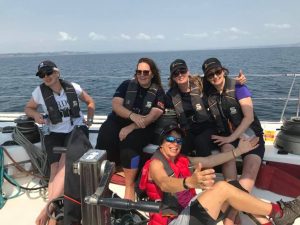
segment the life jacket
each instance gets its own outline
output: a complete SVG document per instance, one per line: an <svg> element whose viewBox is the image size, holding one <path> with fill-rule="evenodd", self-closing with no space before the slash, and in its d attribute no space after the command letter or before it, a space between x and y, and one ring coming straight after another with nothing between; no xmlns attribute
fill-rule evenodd
<svg viewBox="0 0 300 225"><path fill-rule="evenodd" d="M225 83L223 91L221 94L215 89L213 87L208 95L208 101L209 109L214 118L217 125L218 133L224 134L230 134L235 129L239 126L244 116L240 105L235 95L235 89L236 81L225 76ZM249 127L254 131L256 135L262 134L263 130L259 121L257 117L254 112L254 120ZM224 111L230 114L225 115Z"/></svg>
<svg viewBox="0 0 300 225"><path fill-rule="evenodd" d="M209 116L208 114L202 98L203 98L203 94L200 90L199 87L192 82L190 82L190 86L191 90L190 89L191 100L192 106L195 112L195 113L192 117L187 118L184 111L182 103L182 99L178 87L176 87L172 88L171 92L170 92L172 99L173 104L181 127L188 129L189 129L190 124L194 122L199 123L209 120Z"/></svg>
<svg viewBox="0 0 300 225"><path fill-rule="evenodd" d="M59 79L61 80L59 80L66 94L68 103L70 108L66 111L60 111L56 102L54 96L52 89L45 85L44 83L40 85L41 92L46 106L49 114L49 118L52 124L56 124L62 122L62 117L64 116L65 117L70 116L72 122L72 118L76 118L80 117L80 109L79 104L78 97L74 88L72 84L66 81Z"/></svg>
<svg viewBox="0 0 300 225"><path fill-rule="evenodd" d="M158 84L152 83L148 90L147 89L147 93L144 99L141 114L143 115L147 115L150 111L154 103L155 97L156 99L156 94L159 88ZM139 86L139 85L135 79L134 79L130 81L127 89L124 101L124 107L125 107L130 110L132 110L136 97Z"/></svg>
<svg viewBox="0 0 300 225"><path fill-rule="evenodd" d="M174 162L167 160L158 149L154 154L151 159L146 162L143 168L139 185L140 189L145 191L150 200L155 201L161 201L163 206L161 213L150 213L150 218L149 225L165 225L169 223L172 219L176 218L182 209L179 204L179 200L176 194L174 194L163 192L161 190L154 182L148 179L149 170L150 164L153 159L157 159L161 161L168 176L177 177L187 177L191 176L193 167L187 157L183 155L179 155ZM191 198L196 195L195 189L185 190L190 194Z"/></svg>

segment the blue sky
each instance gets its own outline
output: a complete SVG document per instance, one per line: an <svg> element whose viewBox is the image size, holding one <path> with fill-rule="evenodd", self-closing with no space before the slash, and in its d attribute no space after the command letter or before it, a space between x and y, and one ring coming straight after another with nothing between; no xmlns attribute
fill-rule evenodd
<svg viewBox="0 0 300 225"><path fill-rule="evenodd" d="M300 43L300 0L294 0L213 0L187 0L183 1L175 0L86 0L82 1L60 0L43 1L33 0L0 0L0 53L75 51L114 52L191 50L262 46Z"/></svg>

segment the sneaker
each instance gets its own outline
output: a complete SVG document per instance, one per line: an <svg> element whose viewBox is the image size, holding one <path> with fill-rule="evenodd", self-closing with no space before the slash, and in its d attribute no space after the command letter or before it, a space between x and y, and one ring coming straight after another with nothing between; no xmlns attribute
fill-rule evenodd
<svg viewBox="0 0 300 225"><path fill-rule="evenodd" d="M283 214L281 218L279 215L276 215L273 219L273 223L274 221L275 225L292 225L296 219L296 218L300 217L300 196L297 197L297 198L291 201L287 202L285 202L281 200L278 203L281 207Z"/></svg>

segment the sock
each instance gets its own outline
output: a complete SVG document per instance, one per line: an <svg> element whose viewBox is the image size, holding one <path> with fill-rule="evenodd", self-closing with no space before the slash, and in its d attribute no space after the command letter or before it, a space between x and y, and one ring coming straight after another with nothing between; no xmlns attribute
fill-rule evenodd
<svg viewBox="0 0 300 225"><path fill-rule="evenodd" d="M283 213L281 207L280 208L279 204L275 203L271 203L272 207L272 209L269 215L272 219L273 218L277 217L278 214L280 218L281 216L282 218Z"/></svg>

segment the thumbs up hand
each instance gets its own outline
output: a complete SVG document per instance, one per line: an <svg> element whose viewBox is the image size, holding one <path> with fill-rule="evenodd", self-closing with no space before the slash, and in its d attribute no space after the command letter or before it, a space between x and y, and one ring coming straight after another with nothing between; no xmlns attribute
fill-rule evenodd
<svg viewBox="0 0 300 225"><path fill-rule="evenodd" d="M202 170L202 164L200 163L196 165L195 170L190 179L187 179L189 185L187 186L194 188L200 188L204 190L208 189L213 185L215 181L214 180L216 176L215 173L214 169L208 169Z"/></svg>

